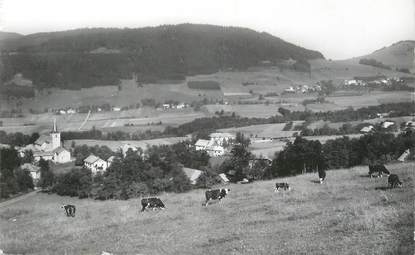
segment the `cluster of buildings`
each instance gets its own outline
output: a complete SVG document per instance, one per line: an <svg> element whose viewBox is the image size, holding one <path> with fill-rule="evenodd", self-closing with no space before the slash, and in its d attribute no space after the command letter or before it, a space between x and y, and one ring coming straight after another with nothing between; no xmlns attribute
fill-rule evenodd
<svg viewBox="0 0 415 255"><path fill-rule="evenodd" d="M189 107L189 104L185 103L166 103L162 104L162 106L163 110L174 109L184 109Z"/></svg>
<svg viewBox="0 0 415 255"><path fill-rule="evenodd" d="M355 77L354 79L350 79L344 80L343 85L346 87L356 87L375 86L390 86L394 84L404 84L405 82L404 80L398 77L392 77L388 78L383 76L379 76L375 77Z"/></svg>
<svg viewBox="0 0 415 255"><path fill-rule="evenodd" d="M199 139L195 144L195 149L198 150L202 150L207 152L209 156L214 157L216 157L224 155L226 151L229 146L235 139L235 135L228 133L213 133L209 135L210 139L208 140L203 139Z"/></svg>
<svg viewBox="0 0 415 255"><path fill-rule="evenodd" d="M367 133L374 132L375 130L375 129L374 125L369 125L364 127L359 131L362 133ZM380 124L380 128L387 129L395 125L395 122L391 121L385 121Z"/></svg>
<svg viewBox="0 0 415 255"><path fill-rule="evenodd" d="M317 85L310 85L312 86L307 85L303 85L291 86L290 87L285 89L284 92L285 93L309 93L321 91L322 89L320 85L316 84Z"/></svg>
<svg viewBox="0 0 415 255"><path fill-rule="evenodd" d="M19 155L23 158L27 151L32 151L34 160L36 162L43 158L44 160L51 161L58 164L70 162L71 160L71 153L62 146L61 141L61 136L59 131L57 130L56 121L54 121L53 128L49 135L42 135L32 144L22 147L18 148Z"/></svg>

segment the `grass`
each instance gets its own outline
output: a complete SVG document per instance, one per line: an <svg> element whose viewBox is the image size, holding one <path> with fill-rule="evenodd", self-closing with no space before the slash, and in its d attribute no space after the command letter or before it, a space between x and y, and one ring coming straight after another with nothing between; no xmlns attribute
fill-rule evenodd
<svg viewBox="0 0 415 255"><path fill-rule="evenodd" d="M196 190L182 194L161 194L161 199L165 202L167 210L139 213L139 199L124 201L105 201L79 200L74 198L43 194L37 194L27 201L21 201L0 210L0 248L7 253L46 254L100 254L103 250L119 254L413 254L413 171L415 163L387 165L392 173L397 173L404 184L404 188L380 190L375 188L388 186L386 178L371 179L366 177L368 167L360 167L344 170L329 171L326 183L322 185L314 183L317 178L315 174L309 174L277 180L289 183L293 187L293 191L274 193L273 187L276 180L257 182L245 185L230 184L231 192L222 202L203 207L204 190ZM61 203L74 203L77 207L77 214L75 218L65 216L63 210L59 208ZM16 221L9 221L9 216L14 217Z"/></svg>

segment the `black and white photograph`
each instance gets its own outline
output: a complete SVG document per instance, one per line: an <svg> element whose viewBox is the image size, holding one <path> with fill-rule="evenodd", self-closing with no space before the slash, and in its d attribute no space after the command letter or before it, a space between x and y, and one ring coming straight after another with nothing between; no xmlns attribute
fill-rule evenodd
<svg viewBox="0 0 415 255"><path fill-rule="evenodd" d="M215 254L234 255L308 254L315 255L415 255L415 186L415 0L37 0L0 0L0 255L156 255L160 254L199 255Z"/></svg>

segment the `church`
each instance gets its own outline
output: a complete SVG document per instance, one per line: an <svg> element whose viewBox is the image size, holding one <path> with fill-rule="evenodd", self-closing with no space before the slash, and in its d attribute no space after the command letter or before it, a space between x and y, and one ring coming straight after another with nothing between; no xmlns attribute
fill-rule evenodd
<svg viewBox="0 0 415 255"><path fill-rule="evenodd" d="M71 161L71 155L69 151L62 147L61 140L60 132L58 132L56 124L56 120L54 119L53 128L49 135L42 135L32 144L26 146L19 149L20 156L24 155L25 151L29 150L32 151L35 163L42 158L48 161L52 161L55 163L65 163Z"/></svg>

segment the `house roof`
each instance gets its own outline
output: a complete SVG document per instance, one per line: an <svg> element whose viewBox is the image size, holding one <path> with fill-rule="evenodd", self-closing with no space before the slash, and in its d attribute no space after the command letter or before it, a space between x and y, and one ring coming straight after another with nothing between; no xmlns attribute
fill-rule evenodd
<svg viewBox="0 0 415 255"><path fill-rule="evenodd" d="M394 122L390 121L386 121L382 123L382 127L385 128L387 128L395 124Z"/></svg>
<svg viewBox="0 0 415 255"><path fill-rule="evenodd" d="M220 173L222 174L219 174L219 176L222 180L222 181L226 183L230 181L229 180L224 173Z"/></svg>
<svg viewBox="0 0 415 255"><path fill-rule="evenodd" d="M204 146L202 147L208 146L210 141L209 140L199 139L195 144L195 146Z"/></svg>
<svg viewBox="0 0 415 255"><path fill-rule="evenodd" d="M68 151L66 149L62 147L57 147L59 148L56 148L51 152L59 154L63 152Z"/></svg>
<svg viewBox="0 0 415 255"><path fill-rule="evenodd" d="M90 155L86 158L84 160L85 163L87 163L91 164L95 162L100 159L100 158L92 154Z"/></svg>
<svg viewBox="0 0 415 255"><path fill-rule="evenodd" d="M368 132L372 131L374 127L371 125L369 126L364 127L359 131L364 132Z"/></svg>
<svg viewBox="0 0 415 255"><path fill-rule="evenodd" d="M36 157L52 156L53 156L53 152L49 151L35 151L34 153L33 151L33 156Z"/></svg>
<svg viewBox="0 0 415 255"><path fill-rule="evenodd" d="M202 173L202 171L200 170L189 168L183 167L183 171L192 183L193 184L195 184L197 179Z"/></svg>
<svg viewBox="0 0 415 255"><path fill-rule="evenodd" d="M113 161L115 158L115 156L111 156L106 160L109 161Z"/></svg>
<svg viewBox="0 0 415 255"><path fill-rule="evenodd" d="M47 143L51 143L51 137L47 135L41 135L35 142L35 144L40 145L44 144L45 142Z"/></svg>

